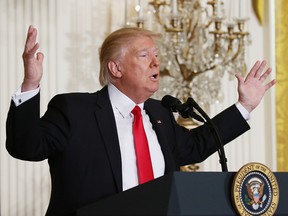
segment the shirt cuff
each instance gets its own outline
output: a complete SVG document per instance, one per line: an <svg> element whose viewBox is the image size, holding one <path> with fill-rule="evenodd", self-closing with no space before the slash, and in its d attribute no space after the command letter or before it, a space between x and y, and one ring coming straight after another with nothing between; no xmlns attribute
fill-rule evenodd
<svg viewBox="0 0 288 216"><path fill-rule="evenodd" d="M12 99L14 102L16 107L20 105L33 97L39 93L40 89L40 87L36 89L28 91L22 92L21 91L21 86L20 86L17 91L16 91L14 95L12 95Z"/></svg>
<svg viewBox="0 0 288 216"><path fill-rule="evenodd" d="M250 113L241 105L242 104L238 102L235 104L241 114L246 121L250 119Z"/></svg>

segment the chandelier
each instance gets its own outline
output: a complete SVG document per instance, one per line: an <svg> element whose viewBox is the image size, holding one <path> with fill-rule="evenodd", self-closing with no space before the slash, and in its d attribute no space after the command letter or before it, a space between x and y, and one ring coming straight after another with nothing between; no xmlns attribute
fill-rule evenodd
<svg viewBox="0 0 288 216"><path fill-rule="evenodd" d="M240 73L243 77L246 73L245 54L246 46L250 44L249 33L245 31L245 24L249 19L243 16L243 5L238 1L229 0L230 5L239 2L238 9L238 15L231 17L231 7L227 14L224 6L224 2L220 0L212 0L208 1L202 0L137 0L139 1L126 0L125 19L126 26L134 26L143 27L163 34L163 38L160 49L160 59L161 63L160 70L161 78L159 91L154 95L160 98L167 94L173 95L183 101L192 96L203 108L206 112L210 112L210 105L219 102L223 101L223 95L221 89L221 82L226 72L231 79L235 73ZM187 123L181 121L182 125Z"/></svg>

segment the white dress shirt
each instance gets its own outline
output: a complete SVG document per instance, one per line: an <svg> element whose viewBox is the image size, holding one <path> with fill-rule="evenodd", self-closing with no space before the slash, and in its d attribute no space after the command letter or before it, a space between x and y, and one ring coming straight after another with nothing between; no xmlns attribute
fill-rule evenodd
<svg viewBox="0 0 288 216"><path fill-rule="evenodd" d="M132 125L134 116L131 112L136 104L132 100L122 93L114 86L111 83L108 87L108 91L110 99L112 105L115 118L118 135L120 146L122 165L122 169L123 191L138 185L138 181L136 159L133 137ZM143 123L148 142L152 164L154 176L154 178L160 177L164 174L165 166L164 158L155 132L152 127L149 117L143 109L144 103L137 104L141 109Z"/></svg>
<svg viewBox="0 0 288 216"><path fill-rule="evenodd" d="M15 93L16 94L12 95L12 100L13 100L16 107L28 100L30 99L39 93L40 89L40 88L35 89L30 91L22 92L21 91L21 87L19 87Z"/></svg>

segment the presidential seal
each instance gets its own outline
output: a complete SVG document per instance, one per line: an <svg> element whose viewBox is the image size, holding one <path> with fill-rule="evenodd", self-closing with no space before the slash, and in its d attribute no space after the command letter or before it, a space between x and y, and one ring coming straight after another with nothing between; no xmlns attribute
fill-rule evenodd
<svg viewBox="0 0 288 216"><path fill-rule="evenodd" d="M235 175L232 185L232 201L236 212L240 215L261 215L270 216L274 215L278 205L279 199L279 188L277 180L275 176L271 170L266 166L260 163L248 163L241 168Z"/></svg>

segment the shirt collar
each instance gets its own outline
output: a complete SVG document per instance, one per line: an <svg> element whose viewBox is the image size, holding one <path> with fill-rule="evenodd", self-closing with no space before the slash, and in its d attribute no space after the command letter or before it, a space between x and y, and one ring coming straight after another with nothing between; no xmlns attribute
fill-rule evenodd
<svg viewBox="0 0 288 216"><path fill-rule="evenodd" d="M144 104L145 103L137 104L135 104L129 97L124 94L119 90L112 84L108 84L108 92L109 96L112 106L116 108L122 116L124 118L130 115L131 112L133 108L137 105L143 110Z"/></svg>

